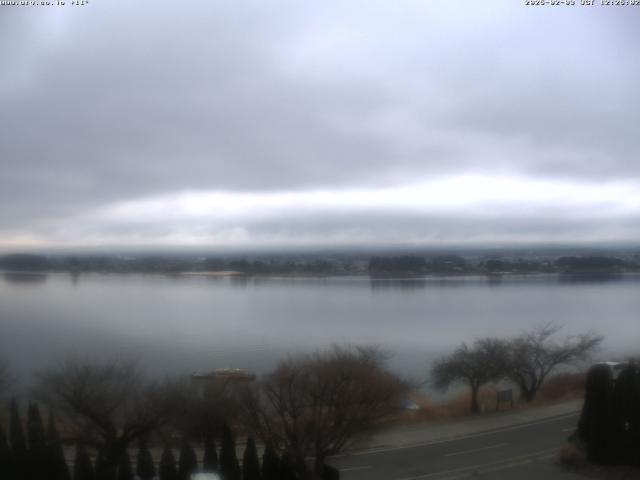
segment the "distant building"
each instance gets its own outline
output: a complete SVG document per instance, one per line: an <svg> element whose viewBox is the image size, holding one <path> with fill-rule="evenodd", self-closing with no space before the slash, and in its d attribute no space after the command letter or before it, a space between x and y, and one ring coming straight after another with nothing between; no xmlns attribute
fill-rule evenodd
<svg viewBox="0 0 640 480"><path fill-rule="evenodd" d="M239 368L219 368L206 373L201 373L197 372L192 374L191 377L193 381L208 381L223 380L227 381L231 380L238 381L252 381L256 379L255 374Z"/></svg>
<svg viewBox="0 0 640 480"><path fill-rule="evenodd" d="M241 384L245 384L256 380L256 375L251 372L238 368L220 368L204 373L196 372L191 375L191 387L196 395L206 397L210 395L234 388Z"/></svg>

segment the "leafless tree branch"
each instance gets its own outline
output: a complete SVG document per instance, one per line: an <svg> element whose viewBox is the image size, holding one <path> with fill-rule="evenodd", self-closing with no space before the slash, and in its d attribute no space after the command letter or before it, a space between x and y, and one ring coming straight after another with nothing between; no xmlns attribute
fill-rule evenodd
<svg viewBox="0 0 640 480"><path fill-rule="evenodd" d="M555 336L563 327L550 323L546 324L511 340L509 346L510 351L509 376L519 388L525 401L532 401L549 374L560 366L576 364L585 361L601 344L603 337L590 332L574 336L568 336L561 340L557 340Z"/></svg>
<svg viewBox="0 0 640 480"><path fill-rule="evenodd" d="M360 348L335 346L331 349L288 360L282 363L258 385L247 389L243 402L247 426L267 441L274 443L293 457L299 470L306 470L306 460L312 456L315 460L315 468L319 469L326 457L341 452L378 425L380 421L398 410L401 398L408 390L408 384L384 369L385 353L374 347Z"/></svg>

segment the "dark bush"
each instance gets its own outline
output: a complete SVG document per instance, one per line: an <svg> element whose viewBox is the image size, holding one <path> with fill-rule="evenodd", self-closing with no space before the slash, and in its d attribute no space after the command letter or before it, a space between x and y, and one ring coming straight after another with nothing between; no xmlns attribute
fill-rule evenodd
<svg viewBox="0 0 640 480"><path fill-rule="evenodd" d="M640 372L637 366L632 363L621 371L613 387L611 414L611 437L612 455L610 460L615 463L623 463L627 464L637 462L640 455L640 440L638 418L640 406Z"/></svg>
<svg viewBox="0 0 640 480"><path fill-rule="evenodd" d="M610 457L610 446L609 441L611 426L611 403L613 383L611 371L607 365L595 365L588 371L585 392L585 400L578 426L578 435L587 444L587 454L589 461L596 463L607 462Z"/></svg>
<svg viewBox="0 0 640 480"><path fill-rule="evenodd" d="M97 455L94 466L95 478L97 480L115 480L115 475L118 471L113 471L110 465L106 462L104 450L99 449ZM116 467L117 470L117 464Z"/></svg>
<svg viewBox="0 0 640 480"><path fill-rule="evenodd" d="M216 449L215 438L213 432L210 427L207 431L205 438L204 450L203 459L203 471L210 473L217 472L219 464L218 457Z"/></svg>
<svg viewBox="0 0 640 480"><path fill-rule="evenodd" d="M76 452L74 464L74 474L73 476L74 480L94 480L95 478L93 466L90 459L89 455L86 449L83 445L79 444L76 447Z"/></svg>
<svg viewBox="0 0 640 480"><path fill-rule="evenodd" d="M47 445L50 469L50 476L51 480L71 480L70 472L65 459L63 447L56 425L55 417L51 411L48 418Z"/></svg>
<svg viewBox="0 0 640 480"><path fill-rule="evenodd" d="M578 427L578 438L586 444L587 456L590 462L613 464L623 463L628 464L639 463L640 453L640 367L631 361L614 380L610 367L606 365L597 365L591 368L587 376L585 401Z"/></svg>
<svg viewBox="0 0 640 480"><path fill-rule="evenodd" d="M27 445L16 399L12 399L10 409L9 439L12 453L12 466L13 474L18 478L29 478L29 467Z"/></svg>
<svg viewBox="0 0 640 480"><path fill-rule="evenodd" d="M265 447L262 460L262 480L279 480L279 465L280 461L277 454L274 449L271 443L269 441Z"/></svg>
<svg viewBox="0 0 640 480"><path fill-rule="evenodd" d="M197 456L189 441L185 438L183 438L181 446L178 464L178 480L190 480L192 474L196 473L198 466Z"/></svg>
<svg viewBox="0 0 640 480"><path fill-rule="evenodd" d="M145 441L141 441L139 447L137 458L136 472L138 476L142 480L153 480L156 474L156 469L150 452L147 446Z"/></svg>
<svg viewBox="0 0 640 480"><path fill-rule="evenodd" d="M29 446L28 451L28 458L30 477L36 480L47 477L50 472L50 467L48 463L49 458L48 454L44 427L40 413L39 408L36 404L30 404L27 412L27 426L28 442Z"/></svg>
<svg viewBox="0 0 640 480"><path fill-rule="evenodd" d="M178 477L177 472L175 460L172 450L168 445L164 450L161 456L158 472L159 474L159 480L177 480Z"/></svg>
<svg viewBox="0 0 640 480"><path fill-rule="evenodd" d="M286 452L282 456L280 460L279 471L279 480L297 480L296 470L292 456Z"/></svg>
<svg viewBox="0 0 640 480"><path fill-rule="evenodd" d="M260 480L260 465L255 444L254 439L250 437L247 441L246 447L244 452L242 468L243 475L242 476L243 480Z"/></svg>
<svg viewBox="0 0 640 480"><path fill-rule="evenodd" d="M14 478L12 470L12 460L11 451L6 437L1 423L0 426L0 478L4 478L12 480Z"/></svg>
<svg viewBox="0 0 640 480"><path fill-rule="evenodd" d="M118 469L117 480L134 480L134 474L130 458L127 450L121 455L120 460L118 465Z"/></svg>
<svg viewBox="0 0 640 480"><path fill-rule="evenodd" d="M227 423L225 423L223 427L222 436L222 441L220 455L220 471L224 480L240 480L241 476L241 472L236 453L235 439Z"/></svg>

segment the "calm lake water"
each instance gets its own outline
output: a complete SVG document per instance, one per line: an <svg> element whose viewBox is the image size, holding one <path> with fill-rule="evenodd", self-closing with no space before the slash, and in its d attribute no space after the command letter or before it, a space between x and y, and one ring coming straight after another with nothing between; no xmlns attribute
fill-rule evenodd
<svg viewBox="0 0 640 480"><path fill-rule="evenodd" d="M26 276L0 273L0 357L8 358L14 372L23 378L68 354L105 357L135 357L150 373L185 373L223 367L240 367L264 374L287 355L337 343L378 344L394 352L390 367L418 379L425 378L430 360L461 342L488 335L513 335L551 320L565 326L566 334L593 330L606 336L599 359L640 352L640 276L634 275L593 279L571 279L554 276L508 277L497 279L482 277L376 280L365 278L236 278L181 276L176 277L108 274Z"/></svg>

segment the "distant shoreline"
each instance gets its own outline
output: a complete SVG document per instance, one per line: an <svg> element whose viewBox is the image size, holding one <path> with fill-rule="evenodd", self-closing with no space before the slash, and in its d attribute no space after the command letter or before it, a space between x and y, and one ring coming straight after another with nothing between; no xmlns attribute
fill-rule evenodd
<svg viewBox="0 0 640 480"><path fill-rule="evenodd" d="M640 275L640 271L561 272L515 272L485 273L481 272L406 274L375 275L364 273L312 273L294 272L290 273L270 272L250 273L230 270L212 271L169 271L119 270L84 270L80 271L66 270L26 270L0 269L0 274L22 276L71 275L152 275L178 277L204 277L227 278L233 277L242 278L355 278L385 281L448 279L479 278L493 279L525 277L529 278L540 277L574 278L579 279L633 276Z"/></svg>
<svg viewBox="0 0 640 480"><path fill-rule="evenodd" d="M223 270L221 271L193 271L177 272L176 275L195 276L205 276L222 277L231 276L246 275L242 272L230 270Z"/></svg>
<svg viewBox="0 0 640 480"><path fill-rule="evenodd" d="M323 255L298 254L255 256L225 256L221 257L140 255L136 256L50 256L31 254L12 254L0 256L0 271L41 273L62 272L78 275L86 273L122 273L176 275L210 277L305 277L316 278L361 276L373 279L412 278L438 278L480 276L492 279L513 276L524 276L552 274L581 277L589 276L600 277L640 272L640 251L594 252L588 253L573 251L560 256L541 252L520 252L516 255L505 252L494 252L490 255L428 254L401 254L377 256L362 253Z"/></svg>

